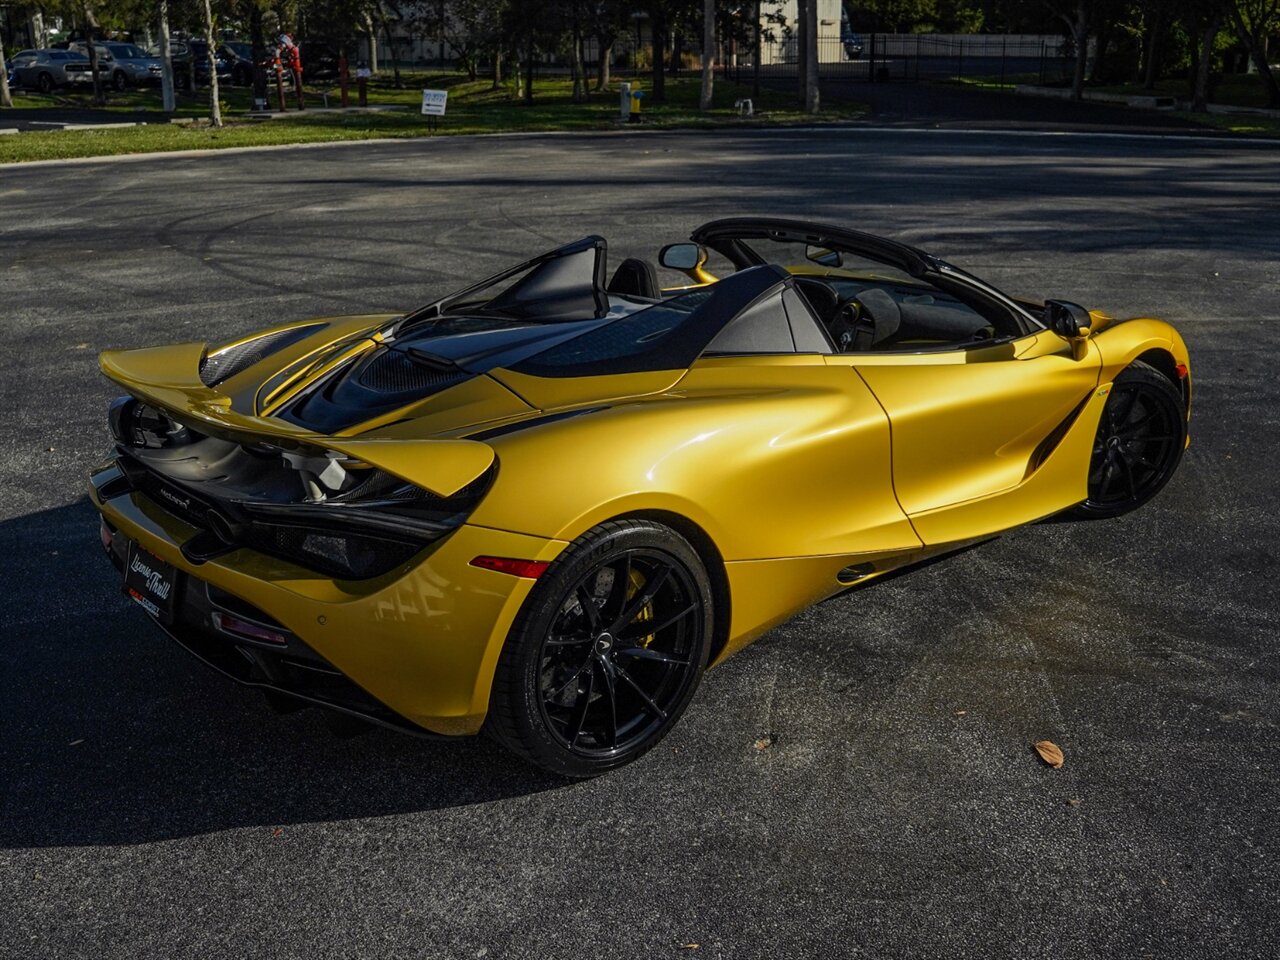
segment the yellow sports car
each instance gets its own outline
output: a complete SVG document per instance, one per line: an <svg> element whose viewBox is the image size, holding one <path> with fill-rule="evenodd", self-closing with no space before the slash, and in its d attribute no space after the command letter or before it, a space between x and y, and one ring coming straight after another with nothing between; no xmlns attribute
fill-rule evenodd
<svg viewBox="0 0 1280 960"><path fill-rule="evenodd" d="M113 457L91 476L104 548L121 572L125 591L190 652L239 681L263 688L276 705L311 703L412 732L457 736L487 730L524 759L565 776L591 776L635 759L666 735L690 702L704 670L809 605L894 569L1068 509L1089 517L1112 517L1148 501L1171 477L1186 445L1191 392L1187 349L1177 331L1157 319L1116 320L1070 303L1017 300L933 256L896 242L821 224L749 217L709 223L657 255L679 284L661 289L653 262L628 258L609 277L604 239L588 236L404 315L325 318L285 324L217 347L200 342L103 353L101 370L127 392L110 406Z"/></svg>

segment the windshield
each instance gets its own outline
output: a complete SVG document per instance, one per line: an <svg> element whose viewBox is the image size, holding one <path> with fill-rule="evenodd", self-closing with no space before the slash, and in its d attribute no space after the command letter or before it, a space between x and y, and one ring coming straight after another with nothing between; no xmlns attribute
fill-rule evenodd
<svg viewBox="0 0 1280 960"><path fill-rule="evenodd" d="M752 250L765 262L779 265L794 275L825 276L834 279L839 277L891 280L896 282L912 284L919 282L904 270L867 257L845 251L830 252L819 261L811 259L809 255L814 249L808 243L768 238L751 238L739 241L742 245Z"/></svg>
<svg viewBox="0 0 1280 960"><path fill-rule="evenodd" d="M123 59L140 59L146 57L146 53L139 47L132 44L109 44L108 49L114 56Z"/></svg>

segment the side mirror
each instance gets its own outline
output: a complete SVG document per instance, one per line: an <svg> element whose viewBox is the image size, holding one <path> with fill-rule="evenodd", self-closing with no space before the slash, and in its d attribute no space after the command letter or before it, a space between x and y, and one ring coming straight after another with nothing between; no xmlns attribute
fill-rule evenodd
<svg viewBox="0 0 1280 960"><path fill-rule="evenodd" d="M806 258L810 261L823 266L837 268L842 265L842 257L839 252L823 247L810 244L806 248Z"/></svg>
<svg viewBox="0 0 1280 960"><path fill-rule="evenodd" d="M1066 340L1076 340L1088 338L1092 324L1092 319L1087 309L1072 302L1053 300L1048 300L1045 305L1044 320L1047 327Z"/></svg>
<svg viewBox="0 0 1280 960"><path fill-rule="evenodd" d="M707 260L707 252L701 245L694 243L677 243L664 246L659 252L658 259L662 266L684 272L698 272Z"/></svg>

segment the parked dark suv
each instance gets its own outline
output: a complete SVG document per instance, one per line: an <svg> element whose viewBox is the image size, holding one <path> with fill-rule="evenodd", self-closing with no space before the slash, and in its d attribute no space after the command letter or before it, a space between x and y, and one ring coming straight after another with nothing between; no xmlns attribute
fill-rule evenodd
<svg viewBox="0 0 1280 960"><path fill-rule="evenodd" d="M194 67L194 78L197 86L207 86L210 82L208 59L208 45L206 41L197 39L171 40L170 47L173 64L175 84L179 90L190 90L192 78L192 67ZM216 55L216 69L219 83L229 82L231 78L231 64L222 56Z"/></svg>

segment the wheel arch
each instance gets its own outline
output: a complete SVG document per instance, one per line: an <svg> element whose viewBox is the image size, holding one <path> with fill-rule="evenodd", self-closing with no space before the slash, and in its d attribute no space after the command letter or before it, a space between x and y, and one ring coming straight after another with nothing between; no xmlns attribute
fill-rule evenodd
<svg viewBox="0 0 1280 960"><path fill-rule="evenodd" d="M714 630L708 662L712 663L728 643L732 609L728 577L724 560L712 537L698 524L686 516L667 510L650 508L632 511L610 518L615 521L634 520L646 520L671 528L689 541L706 569L711 589L713 605Z"/></svg>
<svg viewBox="0 0 1280 960"><path fill-rule="evenodd" d="M1178 390L1183 400L1184 407L1189 405L1189 396L1185 377L1180 377L1178 373L1178 362L1172 352L1163 348L1157 347L1148 349L1135 357L1133 362L1141 362L1151 367L1171 381Z"/></svg>

